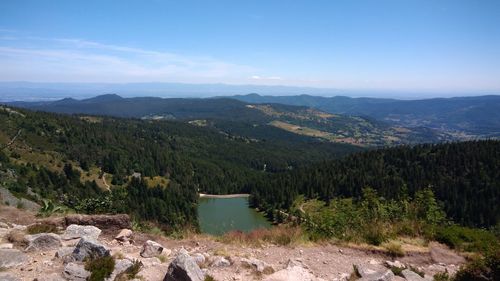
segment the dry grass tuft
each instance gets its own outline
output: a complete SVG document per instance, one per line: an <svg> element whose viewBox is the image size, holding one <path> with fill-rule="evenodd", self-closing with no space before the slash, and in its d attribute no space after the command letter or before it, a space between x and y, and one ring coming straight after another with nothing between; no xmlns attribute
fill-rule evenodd
<svg viewBox="0 0 500 281"><path fill-rule="evenodd" d="M270 243L283 246L302 244L305 241L303 233L300 227L277 226L272 228L266 229L258 229L247 233L240 231L235 231L229 232L224 235L220 238L221 242L228 243L233 243L243 245L259 246L266 243Z"/></svg>

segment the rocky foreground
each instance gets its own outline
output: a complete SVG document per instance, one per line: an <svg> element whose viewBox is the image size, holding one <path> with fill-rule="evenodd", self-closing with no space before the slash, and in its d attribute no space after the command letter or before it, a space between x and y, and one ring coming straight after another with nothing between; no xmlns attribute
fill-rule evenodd
<svg viewBox="0 0 500 281"><path fill-rule="evenodd" d="M453 274L465 260L440 244L431 244L428 251L419 251L411 252L395 261L382 253L348 247L341 247L329 244L321 245L282 246L272 245L250 247L233 243L227 245L216 241L212 238L201 236L180 240L133 232L127 216L73 216L36 222L37 225L54 225L57 233L48 233L28 234L32 226L7 222L0 215L0 236L0 280L36 280L40 281L79 280L87 280L91 273L85 269L85 261L90 258L112 256L116 262L113 272L107 280L123 280L123 273L135 265L141 264L140 270L132 280L190 280L194 281L213 280L262 280L273 281L298 280L302 281L325 280L433 280L432 276L437 273L446 271Z"/></svg>

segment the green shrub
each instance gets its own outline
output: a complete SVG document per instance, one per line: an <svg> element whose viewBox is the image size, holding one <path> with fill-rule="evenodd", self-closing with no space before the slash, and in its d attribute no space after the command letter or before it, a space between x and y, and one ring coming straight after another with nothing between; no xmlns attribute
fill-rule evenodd
<svg viewBox="0 0 500 281"><path fill-rule="evenodd" d="M204 280L205 281L216 281L216 279L210 275L206 275L206 276Z"/></svg>
<svg viewBox="0 0 500 281"><path fill-rule="evenodd" d="M401 257L405 255L405 251L402 248L401 244L393 242L391 242L383 245L387 252L387 254L391 256L392 257Z"/></svg>
<svg viewBox="0 0 500 281"><path fill-rule="evenodd" d="M63 208L61 206L57 206L50 200L45 199L42 201L42 205L38 212L37 216L42 217L48 217L56 213L58 213L63 212Z"/></svg>
<svg viewBox="0 0 500 281"><path fill-rule="evenodd" d="M85 269L91 273L90 277L86 280L91 281L103 281L110 276L114 269L115 265L115 259L111 256L102 257L88 260L85 265Z"/></svg>
<svg viewBox="0 0 500 281"><path fill-rule="evenodd" d="M365 232L363 236L364 240L368 243L376 246L380 245L387 240L387 238L379 226L375 225L371 225L373 226L367 226L367 230Z"/></svg>
<svg viewBox="0 0 500 281"><path fill-rule="evenodd" d="M435 237L436 240L447 245L452 248L459 250L469 251L474 252L480 252L484 253L492 249L499 248L499 242L497 237L492 233L486 230L478 229L474 229L455 225L451 226L442 227L438 228Z"/></svg>
<svg viewBox="0 0 500 281"><path fill-rule="evenodd" d="M433 276L433 280L436 281L448 281L450 280L450 276L449 276L448 272L440 272L442 273L437 273Z"/></svg>
<svg viewBox="0 0 500 281"><path fill-rule="evenodd" d="M495 280L500 280L500 250L490 251L485 257L474 260L458 271L454 277L453 281L472 281Z"/></svg>

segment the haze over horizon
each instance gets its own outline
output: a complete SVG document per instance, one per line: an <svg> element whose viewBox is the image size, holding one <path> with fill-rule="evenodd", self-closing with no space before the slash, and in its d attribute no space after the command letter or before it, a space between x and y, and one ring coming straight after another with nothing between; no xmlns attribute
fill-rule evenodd
<svg viewBox="0 0 500 281"><path fill-rule="evenodd" d="M41 83L110 83L116 85L183 83L191 87L201 87L198 91L189 90L186 95L217 95L217 91L225 87L239 89L226 94L247 94L253 92L261 94L304 94L412 98L419 98L498 94L500 90L500 4L496 1L388 1L297 1L292 3L283 1L254 1L245 3L230 1L82 1L22 1L0 2L0 82L25 81ZM253 91L264 85L282 87L282 92ZM105 94L107 89L103 87L91 95ZM131 90L116 94L132 96ZM203 92L212 84L213 92ZM157 95L169 95L165 91ZM0 91L0 96L8 94Z"/></svg>

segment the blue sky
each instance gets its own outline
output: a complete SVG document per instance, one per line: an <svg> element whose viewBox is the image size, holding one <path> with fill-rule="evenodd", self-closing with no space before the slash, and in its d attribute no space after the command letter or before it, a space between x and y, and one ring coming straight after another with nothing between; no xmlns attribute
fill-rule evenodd
<svg viewBox="0 0 500 281"><path fill-rule="evenodd" d="M148 82L217 83L305 86L345 89L367 89L382 90L484 92L500 90L500 0L422 0L268 1L125 1L72 1L16 0L12 1L0 1L0 81L75 82L111 82L115 83Z"/></svg>

